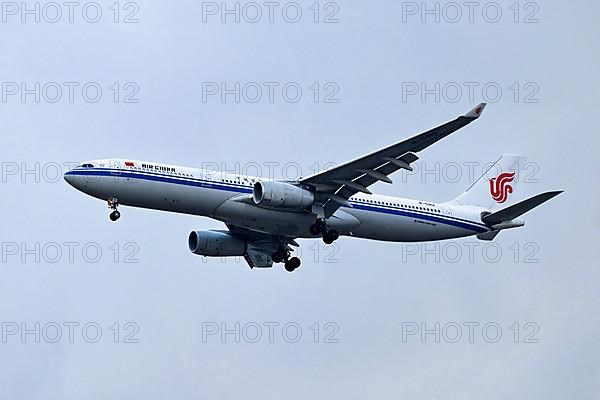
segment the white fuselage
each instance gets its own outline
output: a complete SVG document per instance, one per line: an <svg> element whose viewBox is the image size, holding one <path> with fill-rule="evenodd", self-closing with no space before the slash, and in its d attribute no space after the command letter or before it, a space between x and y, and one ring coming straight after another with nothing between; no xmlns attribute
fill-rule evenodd
<svg viewBox="0 0 600 400"><path fill-rule="evenodd" d="M305 210L260 207L246 200L252 193L254 182L266 179L257 177L223 173L199 169L133 160L95 160L83 164L64 174L67 182L83 192L100 199L118 198L118 204L208 217L268 234L290 237L313 238L308 229L315 220L315 215ZM359 194L350 198L349 205L341 206L326 223L343 235L379 240L408 242L447 239L467 236L490 231L489 227L481 222L481 213L488 210L478 207L449 205L380 195Z"/></svg>

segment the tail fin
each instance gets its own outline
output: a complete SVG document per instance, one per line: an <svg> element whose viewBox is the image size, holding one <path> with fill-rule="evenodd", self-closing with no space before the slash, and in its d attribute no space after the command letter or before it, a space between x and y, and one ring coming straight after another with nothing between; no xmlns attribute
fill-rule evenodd
<svg viewBox="0 0 600 400"><path fill-rule="evenodd" d="M508 154L504 154L495 163L461 195L449 202L449 204L462 205L471 205L484 207L491 211L497 210L511 204L512 195L520 179L526 158L523 156Z"/></svg>

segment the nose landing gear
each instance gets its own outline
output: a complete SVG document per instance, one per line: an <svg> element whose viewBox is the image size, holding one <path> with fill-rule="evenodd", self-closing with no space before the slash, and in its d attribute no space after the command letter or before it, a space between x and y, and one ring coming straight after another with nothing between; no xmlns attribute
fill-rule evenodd
<svg viewBox="0 0 600 400"><path fill-rule="evenodd" d="M108 207L112 209L113 210L109 215L110 220L114 222L115 221L116 221L121 217L120 213L117 209L118 205L118 201L117 198L109 198L107 202L108 202Z"/></svg>
<svg viewBox="0 0 600 400"><path fill-rule="evenodd" d="M325 244L331 244L339 238L339 233L334 229L328 229L327 225L324 219L320 218L315 221L309 228L310 233L314 236L322 235L323 240Z"/></svg>
<svg viewBox="0 0 600 400"><path fill-rule="evenodd" d="M110 220L114 222L120 218L120 212L116 210L112 212L109 215Z"/></svg>

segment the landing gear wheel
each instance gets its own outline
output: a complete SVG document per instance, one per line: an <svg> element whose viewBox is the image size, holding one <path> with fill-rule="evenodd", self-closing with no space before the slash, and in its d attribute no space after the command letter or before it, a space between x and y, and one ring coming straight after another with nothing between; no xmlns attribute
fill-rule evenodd
<svg viewBox="0 0 600 400"><path fill-rule="evenodd" d="M316 224L312 224L309 228L311 235L316 236L317 236L321 233L321 229Z"/></svg>
<svg viewBox="0 0 600 400"><path fill-rule="evenodd" d="M309 228L310 233L314 236L323 235L328 231L327 225L325 220L321 218L318 218Z"/></svg>
<svg viewBox="0 0 600 400"><path fill-rule="evenodd" d="M328 230L323 236L323 240L325 244L331 244L336 240L339 238L339 233L335 230Z"/></svg>
<svg viewBox="0 0 600 400"><path fill-rule="evenodd" d="M110 213L109 217L111 221L117 221L120 217L120 212L116 210L114 210L114 211Z"/></svg>
<svg viewBox="0 0 600 400"><path fill-rule="evenodd" d="M285 262L285 267L286 271L291 272L292 272L299 267L300 267L301 263L300 259L297 257L293 257L291 258Z"/></svg>

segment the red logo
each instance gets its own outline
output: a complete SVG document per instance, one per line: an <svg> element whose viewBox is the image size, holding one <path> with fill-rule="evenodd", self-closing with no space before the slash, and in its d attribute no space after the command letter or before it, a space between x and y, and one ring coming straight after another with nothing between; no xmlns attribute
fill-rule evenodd
<svg viewBox="0 0 600 400"><path fill-rule="evenodd" d="M515 174L515 172L510 173L501 173L498 177L490 179L490 193L492 197L496 202L500 203L504 203L508 198L508 194L513 192L512 186L508 183L512 182Z"/></svg>

